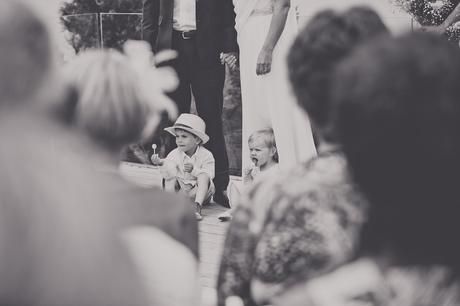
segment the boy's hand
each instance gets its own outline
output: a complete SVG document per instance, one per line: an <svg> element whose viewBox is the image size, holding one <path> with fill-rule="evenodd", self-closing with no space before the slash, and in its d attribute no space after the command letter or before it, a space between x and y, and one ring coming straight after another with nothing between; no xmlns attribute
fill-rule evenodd
<svg viewBox="0 0 460 306"><path fill-rule="evenodd" d="M162 166L163 164L163 160L160 159L158 154L153 154L151 157L152 164L158 166Z"/></svg>
<svg viewBox="0 0 460 306"><path fill-rule="evenodd" d="M184 166L184 171L190 173L193 171L193 164L189 163L185 163Z"/></svg>
<svg viewBox="0 0 460 306"><path fill-rule="evenodd" d="M243 170L244 176L248 176L251 175L252 169L253 168L250 167L246 168Z"/></svg>

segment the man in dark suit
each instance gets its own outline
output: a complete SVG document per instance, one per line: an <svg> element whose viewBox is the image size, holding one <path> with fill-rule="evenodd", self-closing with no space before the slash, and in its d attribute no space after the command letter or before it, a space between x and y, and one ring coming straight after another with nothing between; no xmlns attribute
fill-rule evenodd
<svg viewBox="0 0 460 306"><path fill-rule="evenodd" d="M225 77L225 68L221 63L219 54L223 53L223 59L236 56L238 49L236 38L234 9L231 0L143 0L143 39L150 43L155 53L164 49L172 49L178 51L178 57L170 63L178 74L180 82L178 89L171 94L178 107L179 113L190 112L192 91L198 114L206 122L206 132L210 137L207 147L213 154L216 161L216 175L214 182L216 189L214 201L228 207L228 199L225 191L229 182L228 165L228 160L222 126L223 88Z"/></svg>

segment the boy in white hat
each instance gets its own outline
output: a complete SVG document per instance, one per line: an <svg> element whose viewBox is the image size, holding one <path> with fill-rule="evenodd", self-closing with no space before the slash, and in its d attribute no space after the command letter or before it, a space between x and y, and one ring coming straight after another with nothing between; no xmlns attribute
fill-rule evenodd
<svg viewBox="0 0 460 306"><path fill-rule="evenodd" d="M183 191L196 203L196 217L198 221L202 220L201 210L202 206L210 201L215 191L214 185L212 181L215 175L215 161L211 152L202 146L209 140L209 136L205 132L206 124L200 117L187 113L183 113L178 118L172 127L165 128L165 130L175 136L176 140L177 148L171 151L165 159L159 159L157 155L152 155L151 159L153 164L161 166L161 171L165 180L165 190L170 191Z"/></svg>

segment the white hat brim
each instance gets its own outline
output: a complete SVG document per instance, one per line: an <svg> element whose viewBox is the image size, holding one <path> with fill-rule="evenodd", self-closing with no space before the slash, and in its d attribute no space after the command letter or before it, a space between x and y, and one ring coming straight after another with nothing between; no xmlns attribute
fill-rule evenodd
<svg viewBox="0 0 460 306"><path fill-rule="evenodd" d="M174 136L176 136L175 130L178 129L186 131L200 138L201 139L203 144L207 143L209 140L209 136L206 134L200 131L196 130L192 128L181 126L171 126L173 127L168 127L164 129L164 130L168 132Z"/></svg>

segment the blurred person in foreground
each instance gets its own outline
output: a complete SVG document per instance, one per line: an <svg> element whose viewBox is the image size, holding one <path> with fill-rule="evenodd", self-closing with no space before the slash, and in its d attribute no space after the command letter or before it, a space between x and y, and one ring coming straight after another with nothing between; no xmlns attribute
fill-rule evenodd
<svg viewBox="0 0 460 306"><path fill-rule="evenodd" d="M371 202L368 219L362 231L358 259L308 284L279 305L312 305L316 306L329 305L460 305L460 289L459 268L460 248L456 241L449 238L460 230L458 220L460 209L458 186L460 171L460 142L458 136L460 129L460 107L458 89L460 78L460 54L457 47L432 34L416 33L397 38L385 38L362 47L357 50L339 66L332 91L336 112L334 123L344 152L348 160L354 178Z"/></svg>
<svg viewBox="0 0 460 306"><path fill-rule="evenodd" d="M325 140L329 123L330 102L329 98L330 82L335 66L354 48L361 42L389 32L379 17L373 10L357 6L341 14L330 10L323 11L314 16L295 40L288 57L288 65L293 88L299 104L307 111L320 142L318 156L294 169L255 183L236 211L226 241L218 281L219 302L223 305L226 296L239 295L247 305L260 305L275 303L280 296L288 295L291 289L349 260L356 250L358 234L364 220L367 202L350 179L345 159L339 148L332 139Z"/></svg>
<svg viewBox="0 0 460 306"><path fill-rule="evenodd" d="M166 87L174 87L173 75L166 75L164 68L160 70L151 67L150 61L152 55L148 43L131 41L124 45L124 54L114 50L90 50L82 53L67 67L68 79L77 90L78 98L75 104L66 106L70 125L89 137L92 143L98 147L107 159L101 160L80 150L78 154L86 160L86 166L105 176L113 184L111 192L118 200L112 203L114 208L125 214L120 219L126 223L127 228L141 227L140 232L132 231L129 239L130 249L147 284L152 285L153 300L160 305L197 305L199 296L198 283L198 232L192 202L184 196L165 193L159 188L149 190L135 186L121 178L118 172L118 168L121 149L127 144L139 142L145 137L149 137L155 130L160 119L162 111L166 110L171 117L175 117L175 107L163 92L165 79L172 78ZM150 235L155 228L163 231ZM181 244L182 249L176 245L178 240ZM177 292L177 287L183 288Z"/></svg>
<svg viewBox="0 0 460 306"><path fill-rule="evenodd" d="M148 305L148 299L143 289L142 283L125 247L115 233L117 213L103 205L112 199L99 191L105 183L70 159L66 161L60 157L61 151L68 143L84 146L86 142L77 135L59 125L51 113L49 106L59 104L66 95L65 87L57 73L50 35L44 21L40 19L34 10L20 0L1 0L0 5L0 115L0 137L2 141L0 148L0 211L0 274L0 305L40 305L45 306L76 305Z"/></svg>
<svg viewBox="0 0 460 306"><path fill-rule="evenodd" d="M169 213L163 222L173 221L161 231L156 227L151 226L153 217L160 219L157 208L150 212L152 198L144 193L145 201L141 203L137 192L116 176L92 169L86 165L115 165L114 158L76 130L62 123L62 119L70 119L76 101L56 69L51 39L47 28L35 11L21 1L5 0L0 3L0 59L2 67L0 74L0 129L2 144L0 151L0 164L2 169L0 189L1 228L0 233L0 271L3 275L0 287L0 300L2 305L162 305L197 305L196 291L188 281L186 290L171 293L172 283L176 284L181 281L196 280L196 224L192 213L185 212L178 202L176 211L180 214ZM190 237L189 248L167 236L168 228L171 236L179 232L178 240L186 244L186 237ZM177 229L185 226L184 232Z"/></svg>

